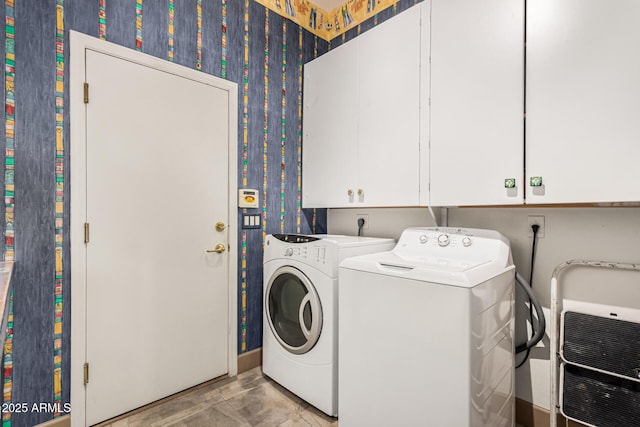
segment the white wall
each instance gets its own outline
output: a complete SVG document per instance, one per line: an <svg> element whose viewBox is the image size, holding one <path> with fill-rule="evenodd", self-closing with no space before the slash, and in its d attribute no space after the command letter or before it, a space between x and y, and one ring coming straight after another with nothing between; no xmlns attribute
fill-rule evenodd
<svg viewBox="0 0 640 427"><path fill-rule="evenodd" d="M435 226L434 221L427 208L384 208L374 209L369 208L365 209L328 209L327 223L328 233L334 234L357 235L358 228L357 221L358 216L362 214L368 215L368 220L365 224L365 228L362 235L374 237L386 237L398 239L403 230L409 226Z"/></svg>
<svg viewBox="0 0 640 427"><path fill-rule="evenodd" d="M532 239L528 235L528 215L541 215L545 217L545 237L538 239L533 282L534 291L546 310L547 322L549 318L550 294L550 279L555 267L565 261L573 259L583 259L630 263L640 263L640 207L539 208L520 207L516 208L448 208L448 226L494 229L506 235L511 243L514 261L517 269L523 276L529 278ZM640 309L640 273L579 267L566 271L559 279L565 297ZM355 235L357 231L356 214L369 214L369 228L362 235L398 238L404 228L411 226L430 226L434 224L427 209L331 209L328 214L328 233ZM531 353L531 359L516 371L517 396L548 410L550 397L549 336L544 339ZM516 306L516 336L523 342L528 310L519 291Z"/></svg>

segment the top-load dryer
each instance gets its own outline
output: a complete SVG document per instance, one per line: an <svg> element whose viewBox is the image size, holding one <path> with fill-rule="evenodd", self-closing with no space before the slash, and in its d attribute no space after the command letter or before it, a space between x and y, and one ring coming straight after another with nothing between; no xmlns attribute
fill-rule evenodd
<svg viewBox="0 0 640 427"><path fill-rule="evenodd" d="M331 416L337 416L337 383L338 367L337 363L338 291L338 264L347 257L391 250L395 244L393 239L330 235L310 235L274 234L266 237L264 259L263 368L264 373L298 396Z"/></svg>
<svg viewBox="0 0 640 427"><path fill-rule="evenodd" d="M404 231L392 252L348 258L340 264L339 311L339 392L340 426L391 426L505 427L514 425L514 364L513 315L515 272L508 240L498 232L486 230L447 228L411 228Z"/></svg>

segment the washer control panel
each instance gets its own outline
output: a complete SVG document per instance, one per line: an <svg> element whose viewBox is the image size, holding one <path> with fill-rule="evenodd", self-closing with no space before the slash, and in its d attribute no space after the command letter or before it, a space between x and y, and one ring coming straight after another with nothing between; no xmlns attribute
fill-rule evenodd
<svg viewBox="0 0 640 427"><path fill-rule="evenodd" d="M425 233L418 235L418 240L421 245L425 245L430 242L437 242L437 246L444 247L449 246L453 241L453 245L456 246L461 243L463 247L468 247L472 245L473 241L471 236L466 235L460 236L454 233L447 233L423 234Z"/></svg>
<svg viewBox="0 0 640 427"><path fill-rule="evenodd" d="M431 229L416 229L417 233L404 233L397 245L410 246L415 244L419 247L427 248L431 247L435 248L458 247L462 247L467 248L473 245L474 237L471 233L467 233L465 229L456 229L444 228L440 229L435 228Z"/></svg>
<svg viewBox="0 0 640 427"><path fill-rule="evenodd" d="M451 242L449 235L445 234L441 234L437 237L438 245L442 247L448 246Z"/></svg>
<svg viewBox="0 0 640 427"><path fill-rule="evenodd" d="M500 233L490 230L455 228L423 227L405 229L392 252L401 259L416 262L422 265L429 265L435 268L446 270L452 268L465 269L480 265L496 258L502 247L508 247L508 242Z"/></svg>

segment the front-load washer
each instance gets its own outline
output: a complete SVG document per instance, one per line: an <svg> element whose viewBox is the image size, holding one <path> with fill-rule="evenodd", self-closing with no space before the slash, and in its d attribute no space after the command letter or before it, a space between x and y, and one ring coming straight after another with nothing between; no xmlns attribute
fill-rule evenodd
<svg viewBox="0 0 640 427"><path fill-rule="evenodd" d="M410 228L403 232L395 248L389 252L345 259L340 265L339 310L339 392L340 426L391 426L505 427L514 425L514 362L513 315L515 272L508 240L498 232L487 230L447 228Z"/></svg>
<svg viewBox="0 0 640 427"><path fill-rule="evenodd" d="M275 234L266 236L264 253L264 298L262 364L262 372L304 400L331 416L337 416L337 376L338 274L338 264L347 257L391 250L395 240L389 239L331 235L308 235Z"/></svg>

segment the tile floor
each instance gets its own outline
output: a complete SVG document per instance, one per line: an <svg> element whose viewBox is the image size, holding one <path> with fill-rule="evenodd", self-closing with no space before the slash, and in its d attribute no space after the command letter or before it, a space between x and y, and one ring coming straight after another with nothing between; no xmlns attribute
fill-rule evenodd
<svg viewBox="0 0 640 427"><path fill-rule="evenodd" d="M237 427L251 426L276 427L338 426L338 420L330 417L313 407L276 383L262 375L260 366L241 374L236 378L224 380L186 392L176 397L114 422L101 423L99 427Z"/></svg>
<svg viewBox="0 0 640 427"><path fill-rule="evenodd" d="M269 427L338 426L337 419L329 417L263 375L259 367L238 375L237 379L228 379L186 392L173 399L166 401L122 419L109 423L102 423L100 427L189 427L210 426L221 427L260 426Z"/></svg>

